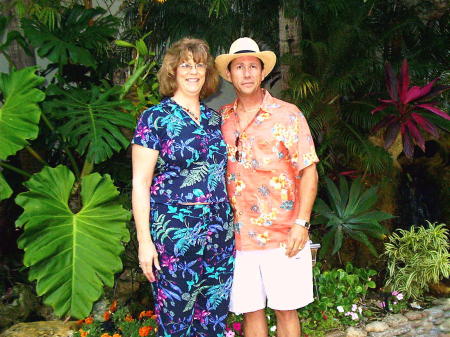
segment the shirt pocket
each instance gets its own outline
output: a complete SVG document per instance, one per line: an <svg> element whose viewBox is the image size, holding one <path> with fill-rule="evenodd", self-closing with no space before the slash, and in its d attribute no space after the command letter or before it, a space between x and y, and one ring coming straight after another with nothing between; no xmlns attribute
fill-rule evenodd
<svg viewBox="0 0 450 337"><path fill-rule="evenodd" d="M254 160L257 164L255 168L256 170L267 171L273 171L282 167L287 163L288 152L284 144L280 141L272 141L262 140L262 141L255 143L252 149L252 155Z"/></svg>

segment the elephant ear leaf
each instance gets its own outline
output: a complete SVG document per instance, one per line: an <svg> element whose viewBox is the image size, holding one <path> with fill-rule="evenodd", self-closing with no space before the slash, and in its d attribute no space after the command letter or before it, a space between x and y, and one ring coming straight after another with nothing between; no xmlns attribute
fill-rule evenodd
<svg viewBox="0 0 450 337"><path fill-rule="evenodd" d="M12 190L6 181L4 177L0 171L0 201L8 198L11 196L13 191Z"/></svg>
<svg viewBox="0 0 450 337"><path fill-rule="evenodd" d="M135 119L128 113L123 110L133 110L132 104L119 98L120 87L114 87L108 88L93 86L88 90L78 88L62 89L55 86L49 90L50 95L55 95L52 100L49 100L44 103L44 107L48 110L52 112L52 118L59 119L62 124L59 130L75 148L80 155L86 155L86 159L94 164L99 163L111 157L114 152L118 152L123 149L129 146L129 140L122 132L121 128L132 129L135 125Z"/></svg>
<svg viewBox="0 0 450 337"><path fill-rule="evenodd" d="M45 94L37 88L46 79L35 74L36 67L28 67L8 74L0 73L0 160L14 154L28 144L27 140L36 139L39 129L38 124L40 119L41 111L37 103L44 100Z"/></svg>
<svg viewBox="0 0 450 337"><path fill-rule="evenodd" d="M96 173L83 177L80 186L80 193L71 198L71 192L74 188L75 177L68 168L61 165L55 168L46 167L25 183L29 191L19 194L15 202L25 210L16 222L16 226L23 227L24 231L18 241L19 247L25 251L24 265L30 268L29 279L37 281L36 291L39 296L44 296L44 302L54 308L56 314L60 316L69 315L78 318L86 317L91 311L93 302L101 296L104 285L111 287L114 282L114 274L123 268L120 256L124 249L122 242L130 240L126 224L131 214L120 205L118 198L119 193L109 176Z"/></svg>

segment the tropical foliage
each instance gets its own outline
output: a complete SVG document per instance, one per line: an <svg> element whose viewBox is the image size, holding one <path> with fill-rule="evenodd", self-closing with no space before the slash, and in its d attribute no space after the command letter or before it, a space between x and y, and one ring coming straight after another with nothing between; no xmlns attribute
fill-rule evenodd
<svg viewBox="0 0 450 337"><path fill-rule="evenodd" d="M60 6L60 20L56 20L53 28L32 16L23 19L22 24L27 40L51 64L45 69L30 67L0 75L0 90L2 102L0 110L0 166L31 178L23 184L28 190L16 196L16 204L23 208L23 213L16 222L16 226L23 230L17 245L25 251L24 265L29 268L29 279L36 282L36 293L61 316L85 317L91 312L93 302L102 295L104 286L113 287L115 273L122 270L122 254L129 237L127 225L131 215L122 205L118 190L110 175L94 172L98 166L129 146L128 134L135 124L136 106L123 96L128 90L112 82L111 69L103 71L97 61L99 56L112 46L118 30L117 18L105 15L104 9L88 9L78 6L68 7ZM38 173L31 174L9 161L12 156L25 147L38 163ZM146 80L153 89L155 76L151 55L146 55ZM0 174L0 195L2 199L10 197L14 192ZM48 84L37 73L49 74L49 70L56 70ZM147 99L151 100L151 92L147 92ZM71 165L73 173L66 165Z"/></svg>
<svg viewBox="0 0 450 337"><path fill-rule="evenodd" d="M341 248L345 238L348 237L358 241L367 246L372 254L377 255L376 249L369 240L368 236L380 239L384 237L388 231L378 222L392 218L392 215L373 209L377 200L377 187L373 186L368 189L364 189L360 179L355 179L349 187L347 181L344 177L340 177L339 186L339 190L331 179L325 177L328 200L328 204L321 198L317 198L314 209L318 214L313 223L325 225L326 233L323 238L322 242L323 246L319 255L324 256L330 249L333 255L338 252Z"/></svg>
<svg viewBox="0 0 450 337"><path fill-rule="evenodd" d="M385 127L384 144L385 148L390 148L400 132L403 140L403 150L406 156L412 158L414 151L414 144L417 144L425 153L425 137L420 133L419 127L433 136L437 138L439 124L435 125L424 114L425 110L450 121L448 114L436 107L436 103L429 101L439 95L446 90L450 89L450 86L435 86L438 77L423 87L414 86L409 88L410 81L408 61L404 59L401 70L397 79L390 64L386 63L386 85L391 99L386 100L382 99L380 100L383 104L372 110L371 113L381 112L392 105L397 111L388 115L374 126L374 132Z"/></svg>
<svg viewBox="0 0 450 337"><path fill-rule="evenodd" d="M400 291L408 298L418 299L422 297L424 292L428 290L430 285L439 282L441 279L450 277L450 246L448 234L449 234L445 224L428 223L427 227L421 226L416 228L412 227L409 231L400 229L389 236L389 242L385 243L385 251L384 255L387 259L387 271L386 286L393 290Z"/></svg>
<svg viewBox="0 0 450 337"><path fill-rule="evenodd" d="M129 239L125 224L131 215L117 201L118 191L108 175L102 176L96 173L85 176L81 179L79 195L71 198L75 177L65 166L53 168L46 167L24 184L30 191L19 194L16 200L17 204L25 209L15 224L25 230L19 241L19 247L25 250L24 265L30 268L29 279L37 281L37 294L44 297L46 303L54 307L58 316L69 314L75 317L82 317L90 313L92 303L100 297L103 284L112 287L114 283L114 274L122 269L120 255L124 249L121 242Z"/></svg>
<svg viewBox="0 0 450 337"><path fill-rule="evenodd" d="M386 110L371 115L384 91L383 68L387 61L396 69L406 57L410 68L400 72L399 81L389 69L389 85L395 95L387 103L395 117L388 118L389 143L396 131L410 138L404 153L417 162L418 151L411 153L414 143L423 148L430 135L435 139L438 127L448 130L448 69L448 11L429 2L354 0L280 1L200 0L148 1L123 1L120 16L98 8L89 8L91 1L34 1L16 0L1 2L0 7L8 15L0 17L0 53L9 63L9 72L0 76L0 201L0 222L11 235L2 237L3 243L18 236L30 277L37 285L37 291L60 315L86 317L105 285L112 286L115 272L126 262L131 269L136 260L136 242L132 240L129 251L122 253L128 237L130 190L130 165L126 150L136 116L147 106L160 101L155 75L165 48L173 41L186 35L207 39L215 54L227 50L234 38L251 35L265 49L279 50L280 9L298 19L301 44L290 48L300 52L285 55L279 63L290 68L289 88L283 93L286 99L298 105L306 116L313 133L320 162L321 187L315 208L317 229L322 246L321 255L340 252L350 239L361 242L376 254L371 238L382 238L387 233L381 222L393 216L375 209L376 200L385 201L385 193L378 198L375 182L390 186L393 194L397 193L395 179L400 173L387 152L377 134L371 137L371 131L383 125ZM318 275L322 300L315 304L328 307L328 321L320 310L311 311L304 326L312 331L318 326L349 325L362 306L361 299L373 285L370 274L348 267ZM408 292L396 286L407 283L411 293L422 293L427 287L410 282L398 264L390 264L395 272L389 276L391 290ZM79 334L120 334L107 322L84 321ZM33 48L46 65L17 70L17 50L34 58ZM134 336L147 324L135 317L134 325L123 322L128 313L124 311L113 325ZM439 168L444 168L448 154L444 142L449 139L447 134L438 140ZM349 298L339 304L326 295L336 289ZM342 175L362 177L350 183L342 177L337 187L329 178ZM23 210L14 229L14 222L13 199ZM271 85L280 75L276 68L269 79ZM392 214L397 201L394 196L388 203ZM406 274L421 268L415 259L415 269L404 270ZM409 78L421 86L409 88ZM443 85L439 86L431 79L441 77ZM440 102L441 112L429 99L436 94L432 102ZM17 22L16 30L9 31L10 22ZM350 292L339 287L338 282L352 288ZM400 259L392 248L387 255ZM437 255L423 257L434 263ZM95 257L106 255L101 265ZM58 286L64 280L75 285ZM399 105L407 115L400 118ZM73 272L55 273L71 267ZM444 174L442 185L449 185ZM147 328L141 333L155 334ZM13 7L18 17L11 17ZM331 306L342 306L344 312ZM438 271L428 270L430 276Z"/></svg>
<svg viewBox="0 0 450 337"><path fill-rule="evenodd" d="M46 58L62 67L69 63L79 64L95 68L97 65L97 61L92 51L103 46L114 37L117 32L118 26L118 19L112 16L108 16L93 20L98 16L106 11L100 8L92 9L87 9L81 6L76 6L72 8L65 8L56 27L51 28L37 20L23 18L22 26L26 35L41 57Z"/></svg>
<svg viewBox="0 0 450 337"><path fill-rule="evenodd" d="M37 104L45 98L45 94L37 88L45 79L35 74L36 68L26 68L21 70L7 74L0 74L0 93L2 97L0 111L0 142L2 145L0 148L0 160L4 160L29 144L29 140L35 139L38 134L38 124L40 119L41 111ZM0 200L4 199L10 196L12 191L0 172Z"/></svg>

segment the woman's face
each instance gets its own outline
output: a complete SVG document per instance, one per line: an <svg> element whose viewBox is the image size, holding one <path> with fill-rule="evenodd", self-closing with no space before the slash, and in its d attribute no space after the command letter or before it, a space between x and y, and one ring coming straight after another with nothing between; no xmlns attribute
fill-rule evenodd
<svg viewBox="0 0 450 337"><path fill-rule="evenodd" d="M177 88L175 92L176 95L196 96L198 97L200 96L200 92L205 82L207 64L203 63L196 63L193 59L191 55L187 60L182 61L177 67L176 72L176 78Z"/></svg>

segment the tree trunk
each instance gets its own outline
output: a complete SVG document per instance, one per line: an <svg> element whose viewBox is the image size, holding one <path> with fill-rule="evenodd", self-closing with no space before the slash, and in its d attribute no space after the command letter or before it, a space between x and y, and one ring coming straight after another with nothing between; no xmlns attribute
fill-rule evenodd
<svg viewBox="0 0 450 337"><path fill-rule="evenodd" d="M9 54L14 65L17 69L21 69L30 66L36 65L36 58L34 54L34 50L31 49L32 55L27 55L22 47L14 40L10 45L8 49L8 54ZM6 15L12 19L9 23L8 31L13 31L13 30L17 31L22 32L19 20L14 10L14 6L8 6L9 10L7 11ZM10 0L6 0L10 3L13 2Z"/></svg>
<svg viewBox="0 0 450 337"><path fill-rule="evenodd" d="M285 64L282 60L283 56L287 54L295 55L296 56L300 55L300 49L299 42L300 44L301 35L300 26L298 17L292 17L286 16L285 10L282 5L279 10L279 33L280 55L281 60L280 64L281 72L281 89L284 90L288 89L289 71L289 65Z"/></svg>

